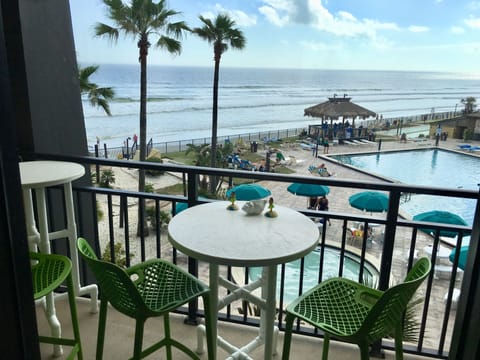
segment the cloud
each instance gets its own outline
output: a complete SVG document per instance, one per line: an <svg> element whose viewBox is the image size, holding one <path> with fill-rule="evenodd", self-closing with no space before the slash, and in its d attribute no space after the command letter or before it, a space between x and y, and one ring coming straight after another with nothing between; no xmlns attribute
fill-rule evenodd
<svg viewBox="0 0 480 360"><path fill-rule="evenodd" d="M277 26L282 27L291 24L301 24L310 25L315 22L315 15L311 7L313 2L321 2L321 0L316 0L312 1L306 0L263 0L264 6L262 6L258 9L261 14L263 14L268 21Z"/></svg>
<svg viewBox="0 0 480 360"><path fill-rule="evenodd" d="M476 29L480 29L480 18L475 18L471 17L471 18L464 20L465 23L468 27Z"/></svg>
<svg viewBox="0 0 480 360"><path fill-rule="evenodd" d="M264 15L267 20L273 24L280 27L286 26L292 24L299 24L311 26L321 31L327 32L336 36L347 37L366 37L372 39L378 38L377 31L382 30L399 30L399 27L393 23L383 23L375 20L365 19L358 20L352 13L345 11L340 11L333 15L322 3L322 0L263 0L264 6L259 7L259 12Z"/></svg>
<svg viewBox="0 0 480 360"><path fill-rule="evenodd" d="M450 30L453 34L463 34L465 31L462 27L456 26L452 26Z"/></svg>
<svg viewBox="0 0 480 360"><path fill-rule="evenodd" d="M228 14L230 18L234 20L237 26L249 27L255 25L257 22L257 16L252 14L248 14L240 10L232 10L226 9L219 4L215 4L215 13L210 11L202 13L203 17L212 19L215 18L218 13L222 13Z"/></svg>
<svg viewBox="0 0 480 360"><path fill-rule="evenodd" d="M288 16L281 17L276 10L272 8L267 6L264 6L259 8L259 12L265 16L268 21L274 25L279 27L283 27L284 25L288 24L289 21Z"/></svg>
<svg viewBox="0 0 480 360"><path fill-rule="evenodd" d="M480 9L480 1L472 1L468 3L468 8L471 10L476 10Z"/></svg>
<svg viewBox="0 0 480 360"><path fill-rule="evenodd" d="M423 32L427 32L431 30L428 28L429 27L423 26L412 25L408 27L408 30L411 32L418 33Z"/></svg>

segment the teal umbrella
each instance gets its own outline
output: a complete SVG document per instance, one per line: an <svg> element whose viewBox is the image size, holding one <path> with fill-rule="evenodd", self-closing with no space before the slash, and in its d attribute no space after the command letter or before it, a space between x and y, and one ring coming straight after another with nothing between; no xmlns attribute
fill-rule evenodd
<svg viewBox="0 0 480 360"><path fill-rule="evenodd" d="M460 251L458 263L458 267L463 270L465 270L465 266L466 264L468 251L469 247L467 246L462 246L460 249ZM453 264L455 256L456 252L456 249L454 248L449 256L449 259Z"/></svg>
<svg viewBox="0 0 480 360"><path fill-rule="evenodd" d="M188 203L183 202L181 203L176 203L175 206L175 214L177 214L184 210L188 208Z"/></svg>
<svg viewBox="0 0 480 360"><path fill-rule="evenodd" d="M175 214L177 214L184 210L188 208L188 203L184 202L177 202L175 205ZM206 198L201 196L197 199L202 200L209 200ZM173 208L172 210L172 216L173 214Z"/></svg>
<svg viewBox="0 0 480 360"><path fill-rule="evenodd" d="M236 200L246 201L262 199L270 195L271 195L271 191L267 189L261 185L257 184L242 184L229 189L226 193L226 198L230 198L232 192L236 192L235 193Z"/></svg>
<svg viewBox="0 0 480 360"><path fill-rule="evenodd" d="M293 183L287 187L287 191L295 195L312 197L323 196L328 194L330 190L328 186L316 184L298 183Z"/></svg>
<svg viewBox="0 0 480 360"><path fill-rule="evenodd" d="M450 212L444 211L436 210L422 213L413 216L413 220L417 221L432 222L437 223L468 226L468 223L460 216ZM440 230L440 236L453 237L458 235L458 231L444 230ZM420 230L428 234L435 233L435 229L429 228L420 228Z"/></svg>
<svg viewBox="0 0 480 360"><path fill-rule="evenodd" d="M372 191L364 191L350 196L349 200L349 204L353 207L360 210L372 212L382 212L387 211L388 207L389 199L387 195L383 193Z"/></svg>

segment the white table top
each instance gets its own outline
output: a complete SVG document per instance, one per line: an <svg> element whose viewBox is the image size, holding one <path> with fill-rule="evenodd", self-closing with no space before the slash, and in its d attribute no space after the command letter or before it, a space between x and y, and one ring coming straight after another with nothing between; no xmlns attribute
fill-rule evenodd
<svg viewBox="0 0 480 360"><path fill-rule="evenodd" d="M67 183L79 178L84 175L85 171L84 167L76 163L57 161L30 161L19 163L20 174L22 187L25 189L42 188Z"/></svg>
<svg viewBox="0 0 480 360"><path fill-rule="evenodd" d="M269 218L263 215L249 216L242 210L231 211L226 209L230 202L219 201L200 205L189 208L174 216L170 222L168 228L170 240L177 249L188 255L197 259L220 265L245 266L265 266L279 264L297 259L307 254L314 249L318 242L319 236L319 231L315 223L305 216L294 210L280 206L275 206L274 210L279 214L277 218ZM236 204L241 208L244 203L239 200Z"/></svg>

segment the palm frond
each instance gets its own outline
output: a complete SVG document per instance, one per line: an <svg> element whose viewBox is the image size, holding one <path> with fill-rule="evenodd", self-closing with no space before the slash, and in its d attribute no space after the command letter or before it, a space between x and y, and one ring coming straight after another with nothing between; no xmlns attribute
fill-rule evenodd
<svg viewBox="0 0 480 360"><path fill-rule="evenodd" d="M180 54L182 49L181 42L172 38L165 36L161 36L157 42L155 46L166 49L169 53L176 54Z"/></svg>
<svg viewBox="0 0 480 360"><path fill-rule="evenodd" d="M170 23L168 24L166 29L167 33L172 35L177 39L182 38L184 32L186 31L190 32L191 30L184 21L178 21L180 22Z"/></svg>
<svg viewBox="0 0 480 360"><path fill-rule="evenodd" d="M98 87L98 85L90 81L90 76L98 70L99 66L88 66L84 68L79 68L79 81L81 94L86 94L88 98L91 105L95 107L101 107L107 114L107 115L111 116L110 108L108 102L114 98L115 93L113 89L109 87Z"/></svg>
<svg viewBox="0 0 480 360"><path fill-rule="evenodd" d="M95 34L97 36L104 36L108 37L111 41L116 42L118 39L119 33L118 29L115 28L103 23L97 23L94 28Z"/></svg>

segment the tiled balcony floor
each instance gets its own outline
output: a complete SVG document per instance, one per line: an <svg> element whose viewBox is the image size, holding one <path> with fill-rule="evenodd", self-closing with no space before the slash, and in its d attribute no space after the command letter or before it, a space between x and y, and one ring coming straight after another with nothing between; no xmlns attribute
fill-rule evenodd
<svg viewBox="0 0 480 360"><path fill-rule="evenodd" d="M107 325L104 355L105 360L117 360L131 358L133 351L134 321L120 314L110 307L107 318ZM78 299L77 304L84 358L88 360L95 359L95 351L97 334L98 314L90 314L89 309L89 302L84 299ZM293 339L290 360L317 360L321 357L322 341L317 339L294 335ZM224 338L238 345L244 344L254 338L256 329L245 326L220 322L218 330ZM183 324L183 316L171 315L172 335L192 349L196 348L196 327ZM357 346L331 341L329 359L354 360L359 360L360 356ZM163 332L163 322L161 318L147 320L145 329L144 344L152 344ZM62 332L67 336L71 336L72 333L68 308L66 300L57 300L57 314L62 325ZM37 313L39 332L46 335L49 331L42 308L38 306ZM52 346L41 344L42 359L52 359ZM280 332L278 343L278 353L273 360L280 359L283 343L283 332ZM161 350L147 357L150 359L166 359L165 352ZM252 359L263 359L262 346L251 354ZM174 360L188 359L183 353L174 352ZM228 355L222 350L218 350L218 359L224 359ZM404 359L424 359L424 357L405 355ZM395 359L394 354L387 351L385 359ZM206 353L201 359L207 359Z"/></svg>

